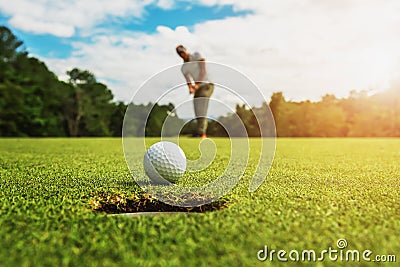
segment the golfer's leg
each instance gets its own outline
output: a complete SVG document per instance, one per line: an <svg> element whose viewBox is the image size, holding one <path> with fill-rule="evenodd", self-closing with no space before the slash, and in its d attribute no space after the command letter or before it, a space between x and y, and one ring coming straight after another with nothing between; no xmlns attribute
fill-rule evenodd
<svg viewBox="0 0 400 267"><path fill-rule="evenodd" d="M205 124L207 120L206 117L205 119L206 113L204 108L205 106L205 102L207 102L207 98L200 96L196 96L195 94L194 103L194 109L197 122L197 126L196 133L200 135L205 133L204 128L205 130Z"/></svg>
<svg viewBox="0 0 400 267"><path fill-rule="evenodd" d="M195 114L197 119L197 133L201 135L201 134L205 134L207 129L208 124L207 113L209 101L209 97L211 96L213 92L214 86L213 84L205 84L200 86L200 88L196 91L194 101Z"/></svg>

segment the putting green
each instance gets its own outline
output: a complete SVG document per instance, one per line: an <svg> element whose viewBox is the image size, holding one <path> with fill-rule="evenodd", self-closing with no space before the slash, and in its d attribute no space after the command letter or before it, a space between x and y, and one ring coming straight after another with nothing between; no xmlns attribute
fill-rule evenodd
<svg viewBox="0 0 400 267"><path fill-rule="evenodd" d="M318 251L330 248L337 249L337 240L342 238L347 240L347 249L371 250L373 254L397 254L397 263L400 256L400 163L400 139L278 139L275 159L267 179L256 192L250 193L248 189L256 163L257 152L250 154L250 165L241 181L224 199L226 207L190 216L185 213L135 217L111 216L92 210L93 201L101 192L133 198L143 194L132 178L125 162L120 139L98 138L60 139L0 139L0 266L67 266L199 266L203 265L222 266L266 266L270 261L260 262L256 254L267 245L269 249L299 250L312 249ZM186 176L188 183L203 183L202 177L212 177L218 174L229 159L229 147L225 139L215 139L218 150L218 161L198 175ZM335 266L345 264L340 262L331 262L326 257L320 266ZM197 146L198 139L184 139L184 144ZM190 151L184 147L189 157L195 158L196 150ZM277 266L287 266L275 258L273 264ZM250 141L253 148L258 146L255 139Z"/></svg>

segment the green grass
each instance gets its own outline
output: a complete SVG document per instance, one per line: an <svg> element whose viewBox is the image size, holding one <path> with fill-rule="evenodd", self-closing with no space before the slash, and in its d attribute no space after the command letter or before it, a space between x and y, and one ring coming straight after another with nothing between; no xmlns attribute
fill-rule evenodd
<svg viewBox="0 0 400 267"><path fill-rule="evenodd" d="M275 159L267 179L256 193L248 193L251 170L247 171L245 177L226 197L229 207L210 212L132 218L108 216L91 210L90 201L102 192L129 196L142 193L133 181L125 163L120 139L0 139L0 266L231 266L270 266L270 261L258 262L256 253L266 245L271 249L297 250L312 249L320 251L329 247L336 249L336 239L345 238L348 243L347 249L372 250L374 254L397 254L397 264L400 260L400 139L278 139ZM220 163L210 166L209 174L216 174L229 156L229 148L222 139L216 139L219 152L218 159ZM341 262L330 262L327 258L314 266L335 266L345 264ZM197 140L189 139L183 141L188 146L197 146ZM250 159L250 169L254 168L255 152ZM287 264L275 260L272 265L283 266ZM257 146L254 139L251 146Z"/></svg>

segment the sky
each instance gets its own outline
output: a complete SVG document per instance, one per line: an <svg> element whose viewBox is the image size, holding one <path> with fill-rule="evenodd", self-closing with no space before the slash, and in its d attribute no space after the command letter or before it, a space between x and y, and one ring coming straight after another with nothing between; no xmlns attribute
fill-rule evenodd
<svg viewBox="0 0 400 267"><path fill-rule="evenodd" d="M190 52L198 51L207 61L225 65L246 76L261 91L263 98L248 87L238 89L250 105L257 105L264 99L268 100L273 92L282 91L286 99L297 101L306 100L319 101L324 94L333 94L339 97L347 97L351 90L369 90L373 93L389 88L392 83L400 79L400 0L348 0L344 1L320 0L148 0L66 0L62 1L40 0L0 0L0 24L7 26L23 41L26 49L30 54L45 62L48 67L62 79L66 79L66 71L75 67L91 71L99 81L104 82L113 92L116 100L127 102L133 99L145 103L158 97L163 87L171 86L161 80L156 83L160 88L149 89L139 98L135 98L137 93L149 79L161 79L159 72L181 63L175 51L176 44L184 44ZM217 87L216 99L232 107L239 99ZM181 101L190 100L187 89L182 88L163 100L172 102L180 97ZM184 82L183 76L178 72L171 72L177 82Z"/></svg>

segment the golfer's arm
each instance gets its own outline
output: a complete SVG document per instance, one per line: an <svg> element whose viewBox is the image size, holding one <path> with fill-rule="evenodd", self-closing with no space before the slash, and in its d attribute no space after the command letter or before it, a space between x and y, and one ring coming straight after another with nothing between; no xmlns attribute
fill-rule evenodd
<svg viewBox="0 0 400 267"><path fill-rule="evenodd" d="M203 60L202 58L199 62L200 68L200 74L199 81L196 81L196 83L199 82L205 81L204 80L206 73L206 65L204 57Z"/></svg>
<svg viewBox="0 0 400 267"><path fill-rule="evenodd" d="M190 78L190 76L187 72L185 75L184 73L184 76L186 80L186 82L189 88L191 88L192 84L192 82Z"/></svg>

